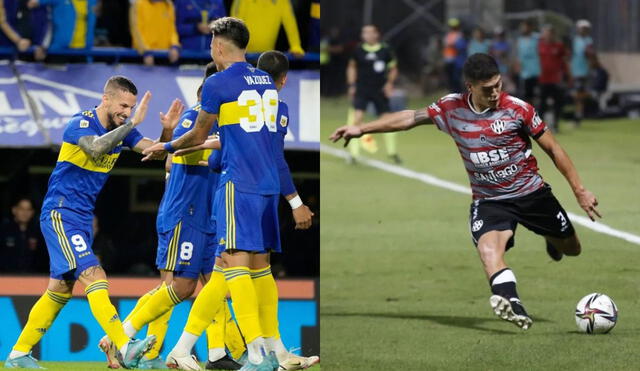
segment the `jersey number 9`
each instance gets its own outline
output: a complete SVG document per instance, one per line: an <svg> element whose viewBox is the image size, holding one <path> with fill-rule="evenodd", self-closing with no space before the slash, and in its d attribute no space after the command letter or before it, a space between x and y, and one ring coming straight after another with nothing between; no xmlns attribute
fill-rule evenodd
<svg viewBox="0 0 640 371"><path fill-rule="evenodd" d="M276 119L278 108L278 95L276 90L272 89L266 89L261 97L257 90L246 90L241 93L237 101L239 107L248 107L249 117L240 117L239 124L247 132L259 132L265 124L270 132L277 132Z"/></svg>

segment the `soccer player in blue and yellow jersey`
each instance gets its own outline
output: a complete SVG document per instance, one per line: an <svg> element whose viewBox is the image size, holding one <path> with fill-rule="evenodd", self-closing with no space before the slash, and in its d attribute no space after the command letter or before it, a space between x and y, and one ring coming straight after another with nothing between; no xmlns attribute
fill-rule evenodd
<svg viewBox="0 0 640 371"><path fill-rule="evenodd" d="M40 368L29 352L51 325L59 312L72 296L72 290L76 281L80 281L84 286L92 313L103 329L115 343L119 363L125 367L136 367L141 357L154 345L155 337L151 336L143 340L133 340L126 335L115 308L110 302L106 276L91 248L93 236L92 228L93 214L96 198L121 152L123 145L139 152L153 144L152 140L143 137L135 128L144 119L151 94L146 92L133 118L128 120L137 101L137 89L129 79L121 76L113 76L106 82L101 103L95 109L84 111L73 116L63 133L63 142L57 162L49 180L48 191L43 202L40 223L50 257L50 278L48 289L32 308L27 322L4 366L12 368ZM165 128L161 139L170 137L171 131Z"/></svg>
<svg viewBox="0 0 640 371"><path fill-rule="evenodd" d="M214 195L220 173L210 172L207 166L207 159L211 153L210 149L196 151L184 156L168 156L167 167L170 171L164 195L160 204L157 218L158 248L156 263L161 273L162 284L139 299L136 305L123 324L127 335L132 337L145 325L149 322L149 333L156 336L157 342L139 364L138 368L150 369L167 368L158 354L167 330L167 325L174 306L192 295L196 287L198 278L202 277L204 284L208 281L213 270L216 250L215 225L211 210ZM225 329L226 319L231 317L227 306L223 305L212 324L207 328L210 352L209 360L215 369L238 369L242 367L225 353ZM198 103L181 115L173 132L173 140L177 139L190 130L202 106ZM109 364L113 366L115 362L107 336L100 341L100 347L106 353ZM236 335L234 342L244 348L242 339L237 330L228 332ZM206 69L205 78L216 72L215 64L211 63ZM202 86L198 90L198 102L200 102ZM208 135L213 134L213 126Z"/></svg>
<svg viewBox="0 0 640 371"><path fill-rule="evenodd" d="M168 356L167 363L177 367L199 369L199 365L192 363L189 352L198 337L208 325L208 321L198 321L198 308L204 308L208 312L211 306L219 306L228 289L231 293L236 317L247 344L248 361L241 370L273 370L279 367L274 353L267 353L259 319L259 303L250 273L250 267L255 254L278 249L280 245L277 206L280 187L273 145L273 139L277 132L276 118L278 106L278 94L272 79L268 74L255 68L246 62L245 54L250 32L241 20L229 16L215 21L211 25L213 36L210 52L219 71L207 79L202 92L202 106L193 129L177 140L167 143L158 143L143 152L151 155L202 144L206 139L213 124L217 119L222 150L221 157L222 172L214 203L218 245L224 264L224 275L213 273L211 279L197 297L181 339Z"/></svg>

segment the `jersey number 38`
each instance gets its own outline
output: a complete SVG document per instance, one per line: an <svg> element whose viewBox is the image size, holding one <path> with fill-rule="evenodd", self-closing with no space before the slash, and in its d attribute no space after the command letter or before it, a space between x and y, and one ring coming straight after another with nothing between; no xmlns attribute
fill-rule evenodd
<svg viewBox="0 0 640 371"><path fill-rule="evenodd" d="M270 132L277 132L276 119L278 108L278 94L276 90L267 88L261 96L256 90L246 90L241 93L237 100L239 107L248 107L249 116L240 117L239 124L247 132L259 132L265 124Z"/></svg>

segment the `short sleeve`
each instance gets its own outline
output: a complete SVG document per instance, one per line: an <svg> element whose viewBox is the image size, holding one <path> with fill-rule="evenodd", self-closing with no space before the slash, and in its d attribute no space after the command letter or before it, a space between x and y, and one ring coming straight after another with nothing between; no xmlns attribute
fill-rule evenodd
<svg viewBox="0 0 640 371"><path fill-rule="evenodd" d="M524 123L523 123L526 133L534 139L538 139L548 128L546 124L539 116L536 111L534 107L528 104L527 109L524 116Z"/></svg>
<svg viewBox="0 0 640 371"><path fill-rule="evenodd" d="M442 103L442 99L441 99L427 107L426 109L430 118L434 122L438 129L450 135L451 134L446 115L444 106Z"/></svg>
<svg viewBox="0 0 640 371"><path fill-rule="evenodd" d="M133 149L138 142L144 138L142 134L135 128L133 128L129 134L125 137L123 141L123 145L132 149Z"/></svg>
<svg viewBox="0 0 640 371"><path fill-rule="evenodd" d="M97 136L101 135L91 123L88 118L82 116L78 116L72 118L68 124L63 134L63 141L69 143L77 145L80 138L84 136Z"/></svg>
<svg viewBox="0 0 640 371"><path fill-rule="evenodd" d="M195 109L191 109L182 114L182 115L179 119L178 124L174 130L172 140L178 139L187 132L192 129L196 120L198 113Z"/></svg>
<svg viewBox="0 0 640 371"><path fill-rule="evenodd" d="M203 86L202 92L201 109L211 114L218 114L220 107L222 101L221 92L225 90L221 85L221 78L217 73L207 78Z"/></svg>

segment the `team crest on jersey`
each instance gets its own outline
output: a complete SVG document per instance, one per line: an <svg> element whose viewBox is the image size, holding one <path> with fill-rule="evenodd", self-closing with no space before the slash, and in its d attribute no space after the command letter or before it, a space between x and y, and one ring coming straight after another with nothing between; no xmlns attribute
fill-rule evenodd
<svg viewBox="0 0 640 371"><path fill-rule="evenodd" d="M81 120L79 124L79 127L82 128L88 128L89 126L89 121L87 120Z"/></svg>
<svg viewBox="0 0 640 371"><path fill-rule="evenodd" d="M478 220L474 222L472 226L472 231L475 232L479 231L482 228L483 224L483 220Z"/></svg>
<svg viewBox="0 0 640 371"><path fill-rule="evenodd" d="M219 242L219 245L225 245L225 243L226 243L224 238L221 238Z"/></svg>
<svg viewBox="0 0 640 371"><path fill-rule="evenodd" d="M281 116L280 124L282 127L286 127L288 123L288 119L287 116L283 116L285 115Z"/></svg>
<svg viewBox="0 0 640 371"><path fill-rule="evenodd" d="M490 125L492 130L497 134L500 134L505 131L506 125L505 121L501 120L496 120Z"/></svg>
<svg viewBox="0 0 640 371"><path fill-rule="evenodd" d="M181 126L185 128L189 128L192 124L192 121L188 119L186 119L182 121Z"/></svg>

